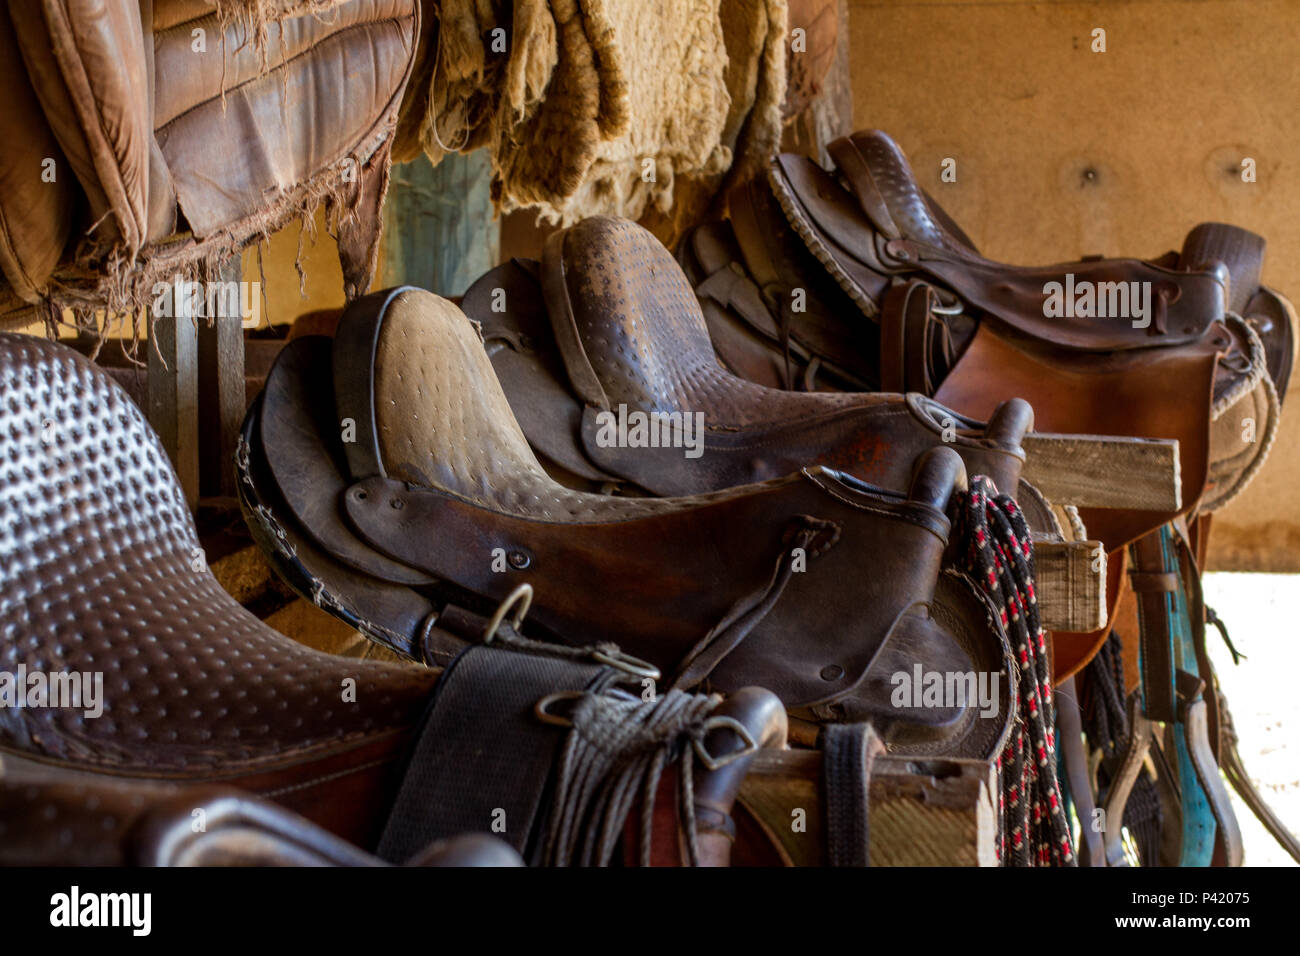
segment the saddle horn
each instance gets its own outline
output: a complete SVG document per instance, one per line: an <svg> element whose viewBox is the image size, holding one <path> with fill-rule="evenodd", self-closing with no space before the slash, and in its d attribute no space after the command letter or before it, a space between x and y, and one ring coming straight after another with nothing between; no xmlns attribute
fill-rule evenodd
<svg viewBox="0 0 1300 956"><path fill-rule="evenodd" d="M958 453L945 445L926 450L916 461L909 489L909 499L929 505L946 514L953 492L967 490L968 478L964 462Z"/></svg>

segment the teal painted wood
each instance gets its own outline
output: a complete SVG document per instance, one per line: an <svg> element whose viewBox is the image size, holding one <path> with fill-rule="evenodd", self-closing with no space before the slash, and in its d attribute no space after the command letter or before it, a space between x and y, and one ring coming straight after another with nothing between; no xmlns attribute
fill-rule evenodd
<svg viewBox="0 0 1300 956"><path fill-rule="evenodd" d="M1212 862L1217 825L1209 800L1196 775L1186 735L1185 725L1180 721L1174 725L1175 758L1180 787L1182 828L1178 867L1208 867ZM1178 554L1172 527L1166 524L1159 532L1162 555L1162 570L1177 576L1180 583L1176 590L1164 596L1164 612L1169 626L1170 658L1174 668L1196 673L1198 669L1195 653L1195 640L1186 591L1183 585ZM1170 674L1148 674L1139 653L1139 661L1144 689L1148 681L1156 679L1173 681L1172 668Z"/></svg>
<svg viewBox="0 0 1300 956"><path fill-rule="evenodd" d="M498 263L500 223L494 218L489 189L491 173L488 151L480 150L467 155L451 154L435 167L424 158L394 166L384 209L384 245L381 278L383 288L409 283L445 296L461 296L472 282Z"/></svg>

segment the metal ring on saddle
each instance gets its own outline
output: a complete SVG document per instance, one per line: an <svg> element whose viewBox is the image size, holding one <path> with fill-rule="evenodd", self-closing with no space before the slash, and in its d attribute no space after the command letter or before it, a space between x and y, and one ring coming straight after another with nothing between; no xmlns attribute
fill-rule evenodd
<svg viewBox="0 0 1300 956"><path fill-rule="evenodd" d="M485 631L482 641L484 645L491 644L508 611L517 603L522 603L512 620L511 624L518 632L531 604L534 592L531 585L527 583L522 583L515 588L501 603L496 610Z"/></svg>
<svg viewBox="0 0 1300 956"><path fill-rule="evenodd" d="M584 691L562 691L548 694L537 701L534 708L535 716L544 723L567 728L573 726L572 717L562 716L552 713L550 709L553 704L563 701L573 701L582 699L588 693Z"/></svg>
<svg viewBox="0 0 1300 956"><path fill-rule="evenodd" d="M737 760L757 752L758 745L749 729L735 718L727 715L713 715L706 720L699 736L692 741L695 753L707 770L713 772ZM735 751L716 757L706 749L703 742L708 733L716 729L732 729L741 739L744 745Z"/></svg>
<svg viewBox="0 0 1300 956"><path fill-rule="evenodd" d="M598 648L593 651L591 656L594 661L614 668L635 677L644 678L657 681L662 677L661 670L649 662L626 653L616 648L612 651L608 651Z"/></svg>

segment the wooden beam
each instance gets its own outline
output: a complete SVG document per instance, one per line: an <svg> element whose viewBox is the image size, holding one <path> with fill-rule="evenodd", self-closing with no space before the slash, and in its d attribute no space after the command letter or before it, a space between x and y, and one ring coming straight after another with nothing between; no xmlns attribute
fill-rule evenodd
<svg viewBox="0 0 1300 956"><path fill-rule="evenodd" d="M199 320L197 335L198 357L198 407L200 443L200 493L205 497L234 497L236 478L233 461L240 428L246 410L244 338L241 315L218 315ZM215 274L205 274L205 280L239 284L241 277L241 264L238 256L233 258Z"/></svg>
<svg viewBox="0 0 1300 956"><path fill-rule="evenodd" d="M1022 476L1034 485L1054 504L1084 507L1176 512L1181 508L1181 484L1178 442L1174 440L1041 433L1033 432L1021 441L1027 456Z"/></svg>
<svg viewBox="0 0 1300 956"><path fill-rule="evenodd" d="M199 494L198 385L197 336L195 322L188 313L186 303L174 303L169 316L151 316L150 337L148 344L148 417L172 463L188 504L192 510L197 506Z"/></svg>
<svg viewBox="0 0 1300 956"><path fill-rule="evenodd" d="M873 763L869 794L870 863L875 866L996 866L997 772L993 760L913 758L890 754L877 757ZM822 754L819 750L764 750L756 754L737 798L782 849L792 865L824 866L826 862L823 795Z"/></svg>

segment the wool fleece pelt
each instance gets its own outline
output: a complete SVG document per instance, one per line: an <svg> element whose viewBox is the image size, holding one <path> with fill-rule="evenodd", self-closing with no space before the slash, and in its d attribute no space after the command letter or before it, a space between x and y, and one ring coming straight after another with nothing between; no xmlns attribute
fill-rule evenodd
<svg viewBox="0 0 1300 956"><path fill-rule="evenodd" d="M407 96L396 154L401 160L420 148L436 163L447 153L486 146L493 154L493 198L500 212L535 207L547 221L568 223L597 213L635 218L648 210L669 211L681 176L716 187L734 163L754 167L777 147L785 85L785 0L443 0L426 4L426 17L436 18Z"/></svg>

